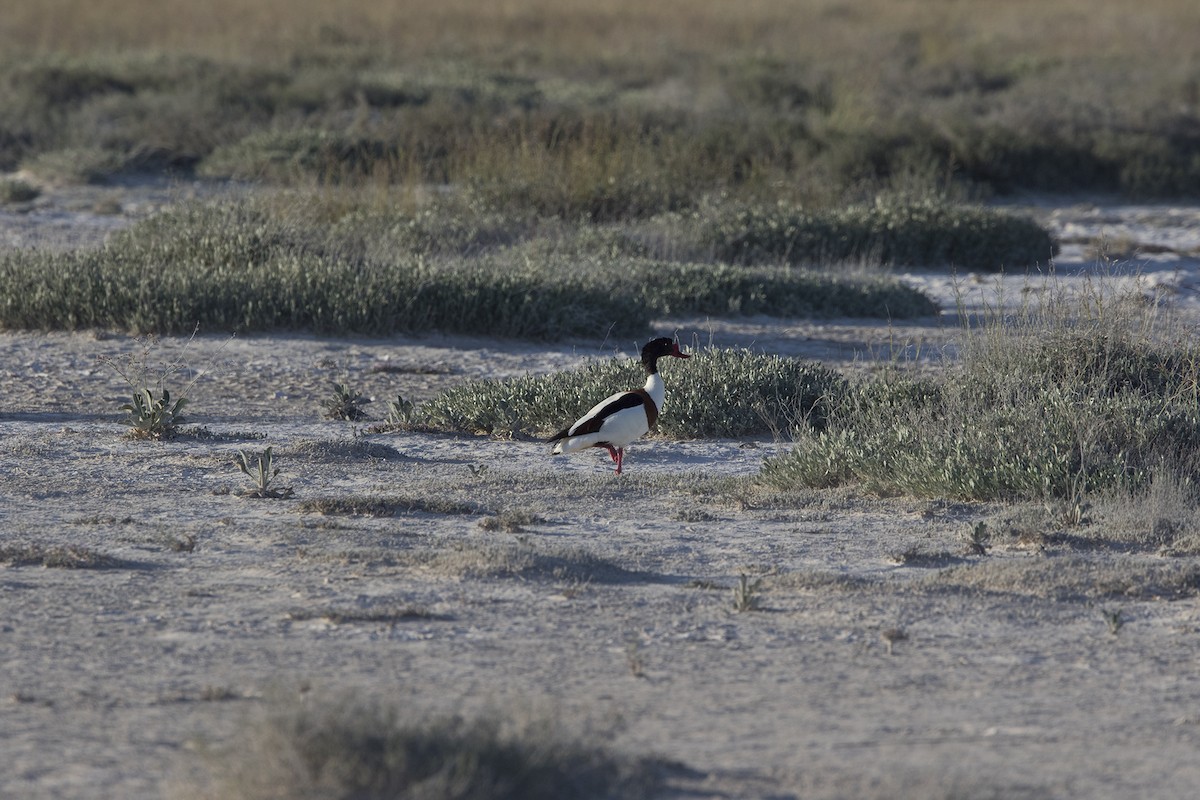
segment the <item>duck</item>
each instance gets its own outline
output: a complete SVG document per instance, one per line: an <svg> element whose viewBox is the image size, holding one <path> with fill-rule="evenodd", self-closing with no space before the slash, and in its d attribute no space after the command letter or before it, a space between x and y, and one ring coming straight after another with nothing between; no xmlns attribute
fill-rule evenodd
<svg viewBox="0 0 1200 800"><path fill-rule="evenodd" d="M552 454L566 454L594 447L606 448L615 465L615 474L622 474L624 451L627 446L647 433L654 425L663 406L665 388L661 377L658 373L658 359L664 357L687 359L690 355L683 353L675 341L665 336L650 341L642 348L641 359L647 378L643 388L616 393L597 404L571 425L547 439L547 443L554 443Z"/></svg>

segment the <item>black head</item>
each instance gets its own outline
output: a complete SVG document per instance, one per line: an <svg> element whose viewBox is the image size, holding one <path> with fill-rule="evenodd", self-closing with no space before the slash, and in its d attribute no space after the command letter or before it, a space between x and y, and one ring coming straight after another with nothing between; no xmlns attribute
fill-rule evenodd
<svg viewBox="0 0 1200 800"><path fill-rule="evenodd" d="M691 357L681 352L676 341L666 337L661 337L650 341L642 348L642 363L649 372L657 372L657 358L668 356L685 359Z"/></svg>

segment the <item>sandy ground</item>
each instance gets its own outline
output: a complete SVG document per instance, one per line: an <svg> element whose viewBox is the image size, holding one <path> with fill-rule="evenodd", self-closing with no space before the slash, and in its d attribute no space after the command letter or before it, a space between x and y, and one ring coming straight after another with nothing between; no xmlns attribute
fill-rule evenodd
<svg viewBox="0 0 1200 800"><path fill-rule="evenodd" d="M964 538L981 519L995 526L1012 508L818 491L789 498L729 490L719 477L755 475L764 457L787 447L769 440L678 442L652 439L633 447L621 479L599 453L552 458L538 442L366 431L366 426L322 419L320 404L335 379L375 396L374 414L395 394L419 400L462 380L558 370L613 351L585 341L548 346L453 337L332 340L301 336L165 338L150 345L149 365L181 364L175 379L190 381L190 421L204 432L167 442L132 442L115 412L128 387L114 369L146 346L123 335L0 333L0 548L71 548L106 557L98 569L0 566L0 796L8 798L155 798L207 769L204 747L231 741L266 696L351 691L397 704L416 719L439 713L544 713L598 733L616 750L662 757L668 798L1192 798L1200 779L1200 612L1193 560L1077 542L1046 521L1039 547L1000 536L987 555L965 555ZM701 344L748 346L854 368L886 353L933 359L953 340L953 327L935 319L906 324L748 320L663 320L660 328ZM1141 267L1141 282L1187 312L1195 299L1200 210L1048 205L1036 208L1068 241L1113 237ZM952 306L955 294L982 304L1053 276L946 276L913 272L906 276ZM234 453L270 445L295 500L254 500L237 495L249 483L233 466ZM402 510L382 518L305 512L302 502L353 497L451 499L450 513ZM34 209L0 219L6 240L24 246L44 235ZM730 591L742 574L760 580L756 610L735 612ZM1156 578L1120 589L1086 576L1114 568ZM1056 264L1058 279L1095 259L1073 242ZM517 511L533 517L517 530L489 530L480 520ZM1113 634L1104 615L1118 609L1123 625Z"/></svg>

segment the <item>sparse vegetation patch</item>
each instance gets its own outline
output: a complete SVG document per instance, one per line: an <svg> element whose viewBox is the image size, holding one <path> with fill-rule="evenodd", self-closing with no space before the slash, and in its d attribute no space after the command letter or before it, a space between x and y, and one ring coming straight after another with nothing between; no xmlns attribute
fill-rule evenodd
<svg viewBox="0 0 1200 800"><path fill-rule="evenodd" d="M181 794L185 798L231 798L235 800L262 800L279 797L352 797L364 800L405 797L457 800L486 797L495 800L556 800L560 798L645 798L654 795L658 782L652 761L617 755L603 747L566 734L555 724L545 721L521 721L494 715L468 720L453 718L416 719L388 703L349 700L309 701L276 706L241 731L232 747L212 750L205 783Z"/></svg>
<svg viewBox="0 0 1200 800"><path fill-rule="evenodd" d="M320 498L302 501L299 505L301 512L328 515L387 517L414 512L453 515L472 515L488 513L483 509L472 503L459 502L443 497L413 497L385 496L375 497L354 496L341 498Z"/></svg>
<svg viewBox="0 0 1200 800"><path fill-rule="evenodd" d="M46 546L38 544L14 544L0 546L0 562L14 567L37 566L52 568L79 569L113 569L126 568L130 565L116 558L85 547L72 545L64 546Z"/></svg>

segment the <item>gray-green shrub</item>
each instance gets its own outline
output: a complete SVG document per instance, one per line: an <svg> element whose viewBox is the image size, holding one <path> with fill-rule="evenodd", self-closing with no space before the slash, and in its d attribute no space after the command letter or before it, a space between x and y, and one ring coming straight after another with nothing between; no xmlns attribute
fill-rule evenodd
<svg viewBox="0 0 1200 800"><path fill-rule="evenodd" d="M102 248L59 253L13 249L0 255L0 327L38 329L120 328L143 332L240 331L298 329L337 334L378 334L435 330L530 339L642 335L655 315L670 313L747 313L908 316L931 313L935 309L925 296L890 279L835 278L796 271L752 271L739 267L675 264L622 255L584 257L543 254L523 245L505 246L505 239L524 236L530 223L518 217L509 229L503 215L468 221L470 210L451 204L434 206L448 214L445 231L428 212L387 214L379 210L296 209L286 205L276 198L179 206L112 236Z"/></svg>
<svg viewBox="0 0 1200 800"><path fill-rule="evenodd" d="M799 423L822 427L830 398L844 391L844 381L837 373L818 364L741 350L711 349L696 352L690 360L661 365L667 387L665 406L656 426L663 435L674 438L734 437L782 430ZM475 433L513 432L536 436L552 433L569 424L596 403L615 392L640 387L646 378L639 361L628 359L597 361L577 370L547 375L471 382L449 389L419 407L413 416L418 423L439 430Z"/></svg>
<svg viewBox="0 0 1200 800"><path fill-rule="evenodd" d="M703 235L720 259L738 263L781 262L796 264L870 260L905 266L949 266L965 269L996 270L1048 263L1058 250L1048 232L1030 219L984 208L950 205L935 199L907 201L882 199L871 205L858 205L840 209L806 210L786 204L770 206L742 206L719 210L704 222Z"/></svg>
<svg viewBox="0 0 1200 800"><path fill-rule="evenodd" d="M775 486L826 486L858 481L879 492L977 499L1076 499L1088 493L1142 487L1156 471L1167 469L1194 470L1200 450L1200 354L1187 340L1167 338L1153 327L1137 327L1142 310L1126 314L1110 300L1091 307L1086 297L1009 315L997 311L980 330L965 331L960 364L950 365L938 377L914 380L892 375L867 380L830 405L828 427L811 435L798 430L795 449L764 464L763 478Z"/></svg>

